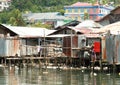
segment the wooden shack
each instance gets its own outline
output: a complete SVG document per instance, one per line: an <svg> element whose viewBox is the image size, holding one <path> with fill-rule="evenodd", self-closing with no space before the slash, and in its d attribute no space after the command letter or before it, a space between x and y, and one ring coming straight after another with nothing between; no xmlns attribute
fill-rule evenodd
<svg viewBox="0 0 120 85"><path fill-rule="evenodd" d="M1 23L0 28L0 48L3 48L1 49L0 50L0 57L6 57L15 56L19 56L19 57L23 56L38 55L38 53L40 46L39 48L40 44L40 40L43 40L43 36L44 37L48 34L46 33L50 33L52 31L48 32L50 31L44 28L40 28L24 27L20 27L14 26L2 25Z"/></svg>
<svg viewBox="0 0 120 85"><path fill-rule="evenodd" d="M114 9L108 14L99 20L95 21L97 22L104 26L114 23L118 21L120 21L120 6L119 6Z"/></svg>

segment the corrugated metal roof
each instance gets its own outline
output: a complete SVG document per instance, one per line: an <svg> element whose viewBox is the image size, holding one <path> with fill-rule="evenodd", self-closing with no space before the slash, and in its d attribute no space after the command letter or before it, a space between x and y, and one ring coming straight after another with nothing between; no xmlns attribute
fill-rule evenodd
<svg viewBox="0 0 120 85"><path fill-rule="evenodd" d="M23 14L23 16L26 16L28 20L64 20L66 18L64 16L60 15L59 16L59 12L48 12L46 13L33 13L27 14Z"/></svg>
<svg viewBox="0 0 120 85"><path fill-rule="evenodd" d="M80 32L84 34L88 34L92 32L92 30L87 28L75 28L76 32Z"/></svg>
<svg viewBox="0 0 120 85"><path fill-rule="evenodd" d="M68 34L59 34L55 35L50 35L45 37L55 37L53 38L57 37L55 38L59 37L57 38L61 37L72 36L70 34L66 35Z"/></svg>
<svg viewBox="0 0 120 85"><path fill-rule="evenodd" d="M98 34L84 34L86 37L91 38L97 38L101 36Z"/></svg>
<svg viewBox="0 0 120 85"><path fill-rule="evenodd" d="M93 4L95 5L92 5L92 3L81 2L77 2L69 6L64 6L67 7L86 7L84 6L88 7L93 6L97 6L109 9L110 10L114 9L114 7L109 5L102 5L97 2Z"/></svg>
<svg viewBox="0 0 120 85"><path fill-rule="evenodd" d="M117 22L112 24L110 24L108 25L103 27L96 32L98 33L104 33L110 31L111 34L119 34L120 30L120 21Z"/></svg>
<svg viewBox="0 0 120 85"><path fill-rule="evenodd" d="M92 4L90 3L80 2L78 2L71 5L72 6L92 6Z"/></svg>
<svg viewBox="0 0 120 85"><path fill-rule="evenodd" d="M84 27L95 28L99 28L103 26L101 25L100 24L95 22L92 20L86 20L80 23L76 26L74 27L77 28Z"/></svg>
<svg viewBox="0 0 120 85"><path fill-rule="evenodd" d="M18 37L29 37L27 36L36 37L42 37L46 36L51 33L55 31L56 30L49 30L45 28L29 27L22 27L16 26L2 25L4 26L10 30L14 32L20 36Z"/></svg>
<svg viewBox="0 0 120 85"><path fill-rule="evenodd" d="M72 27L68 27L71 29L77 32L84 33L82 34L87 34L96 33L96 32L98 29L91 28L83 27L78 28Z"/></svg>

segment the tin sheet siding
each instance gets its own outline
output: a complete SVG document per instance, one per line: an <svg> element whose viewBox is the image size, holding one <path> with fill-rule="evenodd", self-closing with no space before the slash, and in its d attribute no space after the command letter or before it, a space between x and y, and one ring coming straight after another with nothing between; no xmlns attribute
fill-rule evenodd
<svg viewBox="0 0 120 85"><path fill-rule="evenodd" d="M114 53L114 44L115 46L114 40L114 36L107 36L106 39L106 50L107 60L109 63L113 63Z"/></svg>
<svg viewBox="0 0 120 85"><path fill-rule="evenodd" d="M11 56L15 56L17 53L19 56L19 40L17 40L14 38L0 38L0 49L1 47L0 52L0 57Z"/></svg>
<svg viewBox="0 0 120 85"><path fill-rule="evenodd" d="M106 49L106 37L104 35L101 39L101 46L102 56L102 60L105 61L107 60Z"/></svg>
<svg viewBox="0 0 120 85"><path fill-rule="evenodd" d="M20 40L17 38L0 38L0 49L1 47L0 52L0 57L4 57L8 56L6 57L12 56L16 56L16 54L19 56L31 55L35 55L38 54L38 46L25 45L25 43L21 40Z"/></svg>
<svg viewBox="0 0 120 85"><path fill-rule="evenodd" d="M12 48L10 39L5 39L6 46L5 44L6 50L6 55L4 56L12 56L12 52L13 48L12 50L11 46Z"/></svg>
<svg viewBox="0 0 120 85"><path fill-rule="evenodd" d="M27 55L27 51L26 40L25 39L21 39L20 42L20 56Z"/></svg>
<svg viewBox="0 0 120 85"><path fill-rule="evenodd" d="M115 62L120 64L120 35L116 35L115 40Z"/></svg>
<svg viewBox="0 0 120 85"><path fill-rule="evenodd" d="M6 56L15 56L16 54L20 55L19 44L20 46L19 41L17 38L7 38L5 39L6 45L5 44L6 50Z"/></svg>
<svg viewBox="0 0 120 85"><path fill-rule="evenodd" d="M0 38L0 57L6 56L6 40L4 38Z"/></svg>

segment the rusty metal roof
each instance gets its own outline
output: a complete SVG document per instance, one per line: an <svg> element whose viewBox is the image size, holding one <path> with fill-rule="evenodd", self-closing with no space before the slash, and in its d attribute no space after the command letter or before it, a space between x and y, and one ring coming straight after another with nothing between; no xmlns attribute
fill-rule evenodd
<svg viewBox="0 0 120 85"><path fill-rule="evenodd" d="M85 28L75 28L76 32L80 32L84 34L88 34L92 32L92 30L84 27Z"/></svg>
<svg viewBox="0 0 120 85"><path fill-rule="evenodd" d="M79 32L83 34L88 34L95 33L96 35L96 31L99 29L90 28L84 27L77 28L73 27L67 27L69 28L77 32L75 33L78 33Z"/></svg>
<svg viewBox="0 0 120 85"><path fill-rule="evenodd" d="M48 37L59 38L61 37L72 36L69 34L57 34L53 35L45 36Z"/></svg>
<svg viewBox="0 0 120 85"><path fill-rule="evenodd" d="M88 38L100 38L100 35L98 34L94 34L90 33L92 34L83 34Z"/></svg>

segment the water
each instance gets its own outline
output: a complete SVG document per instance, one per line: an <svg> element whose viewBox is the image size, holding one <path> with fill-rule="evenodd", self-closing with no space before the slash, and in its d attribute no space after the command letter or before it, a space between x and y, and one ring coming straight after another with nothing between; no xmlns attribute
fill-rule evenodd
<svg viewBox="0 0 120 85"><path fill-rule="evenodd" d="M50 69L44 70L46 69L30 68L24 68L20 69L16 68L15 69L11 68L10 69L6 68L0 68L0 85L120 85L120 77L118 73L111 73L109 74L105 72L101 73L102 72L97 72L96 75L91 75L91 71L75 70L62 70L54 69Z"/></svg>

